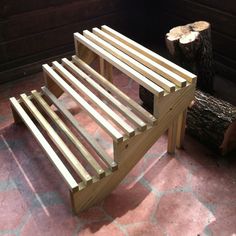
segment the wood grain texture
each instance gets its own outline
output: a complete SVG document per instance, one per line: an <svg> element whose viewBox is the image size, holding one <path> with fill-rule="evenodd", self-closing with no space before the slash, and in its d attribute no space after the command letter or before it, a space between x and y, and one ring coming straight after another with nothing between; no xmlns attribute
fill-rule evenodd
<svg viewBox="0 0 236 236"><path fill-rule="evenodd" d="M53 104L57 107L60 112L70 123L83 137L92 147L96 152L101 159L108 165L111 170L112 171L113 171L117 170L118 166L117 165L113 160L106 152L98 143L82 126L79 122L61 102L45 87L42 87L43 94L47 96L47 98L51 100Z"/></svg>
<svg viewBox="0 0 236 236"><path fill-rule="evenodd" d="M124 93L111 83L108 81L91 67L85 63L80 59L76 56L72 56L72 61L80 68L81 68L87 73L91 75L93 79L94 79L100 84L104 87L110 92L120 99L123 103L129 107L141 117L146 121L151 124L156 124L157 122L156 118L151 114L148 112L141 106L137 103L131 99Z"/></svg>
<svg viewBox="0 0 236 236"><path fill-rule="evenodd" d="M73 177L64 165L58 156L38 129L29 116L18 102L13 96L12 98L10 98L11 105L21 118L34 136L45 152L48 156L49 159L56 168L67 184L71 190L72 192L78 190L78 185L74 178Z"/></svg>

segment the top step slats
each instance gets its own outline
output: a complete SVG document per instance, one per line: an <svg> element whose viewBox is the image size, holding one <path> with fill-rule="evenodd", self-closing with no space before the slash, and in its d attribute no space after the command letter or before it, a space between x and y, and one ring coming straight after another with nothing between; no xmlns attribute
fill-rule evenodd
<svg viewBox="0 0 236 236"><path fill-rule="evenodd" d="M88 74L92 76L93 80L94 79L105 88L112 93L117 97L126 105L132 109L134 111L148 123L152 125L154 125L157 123L157 119L151 114L147 111L141 106L133 100L120 90L114 85L106 79L90 66L76 56L72 56L72 60L77 66L83 70Z"/></svg>
<svg viewBox="0 0 236 236"><path fill-rule="evenodd" d="M67 59L63 57L62 62L63 66L64 66L78 77L82 78L94 88L98 91L100 95L101 95L105 98L120 112L135 125L138 126L140 130L145 130L147 126L144 122L131 111L118 100L114 97L101 86L92 79L87 75L80 69L74 64Z"/></svg>
<svg viewBox="0 0 236 236"><path fill-rule="evenodd" d="M132 40L123 35L109 27L105 25L101 27L102 31L106 32L107 33L120 41L124 43L128 46L134 49L155 62L158 63L163 66L177 74L188 81L188 82L193 83L191 82L196 82L196 75L195 75L166 59L148 49Z"/></svg>
<svg viewBox="0 0 236 236"><path fill-rule="evenodd" d="M164 90L154 83L138 72L117 58L85 37L82 35L78 33L74 33L75 43L79 42L80 43L84 45L89 49L104 59L117 68L131 78L144 87L152 93L159 97L163 96L164 94Z"/></svg>
<svg viewBox="0 0 236 236"><path fill-rule="evenodd" d="M60 64L58 62L54 61L52 64L56 71L58 72L65 78L77 89L81 92L83 93L105 113L113 122L117 125L130 137L134 136L135 134L135 130L130 126L119 116L109 107L93 93L83 84L78 80L65 68ZM80 73L84 76L86 76L85 72Z"/></svg>
<svg viewBox="0 0 236 236"><path fill-rule="evenodd" d="M77 191L78 189L78 184L65 166L58 156L49 144L37 127L34 123L29 116L15 98L13 97L9 99L13 108L18 114L34 136L43 149L46 153L49 159L53 164L56 168L67 184L71 190L72 191Z"/></svg>
<svg viewBox="0 0 236 236"><path fill-rule="evenodd" d="M92 178L89 174L70 150L64 142L47 121L42 115L32 102L26 95L27 94L21 94L21 98L24 103L29 110L49 136L54 143L61 152L66 159L70 164L77 174L78 174L85 184L91 184L92 182Z"/></svg>
<svg viewBox="0 0 236 236"><path fill-rule="evenodd" d="M113 46L99 37L87 30L83 31L84 36L92 41L110 53L114 56L130 66L131 67L137 71L142 74L156 84L168 92L174 92L175 90L175 85L171 82L148 68L134 59Z"/></svg>
<svg viewBox="0 0 236 236"><path fill-rule="evenodd" d="M72 96L72 97L84 110L88 112L88 113L91 117L93 119L112 137L115 142L122 142L123 140L123 135L116 129L104 118L89 104L68 84L48 65L44 63L43 68L44 72L56 83L65 91Z"/></svg>
<svg viewBox="0 0 236 236"><path fill-rule="evenodd" d="M158 73L172 82L176 85L182 88L186 86L186 80L181 77L168 69L157 63L153 61L149 58L145 56L137 51L118 40L105 32L97 28L93 28L93 33L125 53L139 62L143 64L152 70Z"/></svg>

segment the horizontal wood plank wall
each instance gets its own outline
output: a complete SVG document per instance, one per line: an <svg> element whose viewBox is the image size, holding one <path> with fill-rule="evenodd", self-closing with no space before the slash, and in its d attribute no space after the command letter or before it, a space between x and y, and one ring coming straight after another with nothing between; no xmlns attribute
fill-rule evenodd
<svg viewBox="0 0 236 236"><path fill-rule="evenodd" d="M9 0L0 2L0 83L15 79L27 74L32 73L40 68L40 64L49 61L53 56L53 60L58 57L72 54L74 49L73 42L73 33L77 31L80 32L85 29L90 29L94 27L106 24L119 30L124 33L127 32L129 13L129 6L124 1L120 0L49 0L45 1L31 0Z"/></svg>
<svg viewBox="0 0 236 236"><path fill-rule="evenodd" d="M150 8L149 16L151 16L149 21L152 22L153 30L149 30L151 35L155 35L155 33L161 37L164 42L164 34L169 31L172 27L200 20L205 20L210 22L212 26L212 38L214 54L214 57L216 61L216 71L234 81L236 83L236 12L236 5L234 0L219 1L209 0L178 0L174 1L170 0L164 0L160 5L153 4ZM158 9L159 15L154 13L154 9Z"/></svg>

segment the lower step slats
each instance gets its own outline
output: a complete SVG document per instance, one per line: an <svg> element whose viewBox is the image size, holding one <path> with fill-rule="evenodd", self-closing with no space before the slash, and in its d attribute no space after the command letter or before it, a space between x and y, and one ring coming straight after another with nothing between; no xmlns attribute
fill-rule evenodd
<svg viewBox="0 0 236 236"><path fill-rule="evenodd" d="M61 152L66 159L70 164L77 174L78 174L85 184L85 185L93 183L92 182L92 178L90 175L84 168L78 160L59 136L52 127L42 115L39 111L27 96L26 94L21 94L21 97L23 102L42 127L47 133L53 142Z"/></svg>
<svg viewBox="0 0 236 236"><path fill-rule="evenodd" d="M50 92L47 88L48 87L42 87L43 94L47 96L47 98L49 98L61 113L71 124L83 137L93 148L97 153L102 160L110 167L111 171L114 171L118 169L118 167L117 163L113 161L110 157L104 150L90 134L80 125L78 121L67 109L55 96L55 95Z"/></svg>
<svg viewBox="0 0 236 236"><path fill-rule="evenodd" d="M100 178L104 177L105 176L105 172L95 159L93 157L81 143L78 139L70 130L67 126L60 118L50 107L46 102L36 90L35 90L31 92L33 96L36 101L43 109L51 119L52 119L68 138L75 146L79 151L84 159L88 162L99 177Z"/></svg>
<svg viewBox="0 0 236 236"><path fill-rule="evenodd" d="M25 124L29 129L36 139L47 155L49 159L56 168L67 184L72 192L77 191L78 189L78 185L76 181L62 162L58 156L49 144L37 127L33 122L29 116L18 102L13 96L10 100L12 108L14 109L21 118Z"/></svg>

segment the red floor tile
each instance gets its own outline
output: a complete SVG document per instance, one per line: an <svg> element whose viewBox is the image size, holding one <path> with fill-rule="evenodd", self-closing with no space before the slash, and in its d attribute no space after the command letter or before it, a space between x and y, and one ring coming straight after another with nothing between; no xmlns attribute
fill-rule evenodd
<svg viewBox="0 0 236 236"><path fill-rule="evenodd" d="M109 196L105 199L104 204L104 210L118 222L121 224L128 224L141 222L145 221L149 221L150 218L156 205L156 198L153 193L152 193L139 183L137 183L129 189L129 185L121 185Z"/></svg>
<svg viewBox="0 0 236 236"><path fill-rule="evenodd" d="M192 187L194 192L198 195L201 200L211 204L222 203L232 203L236 201L236 179L229 174L227 168L220 167L216 166L212 167L204 167L200 169L193 175L192 180Z"/></svg>
<svg viewBox="0 0 236 236"><path fill-rule="evenodd" d="M20 224L24 216L27 212L27 206L19 191L15 190L7 190L5 191L0 193L0 231L5 231L13 229L16 229Z"/></svg>
<svg viewBox="0 0 236 236"><path fill-rule="evenodd" d="M109 221L101 221L103 222L94 223L86 225L79 231L78 236L103 236L107 235L112 236L125 236L121 229L120 229L113 223Z"/></svg>
<svg viewBox="0 0 236 236"><path fill-rule="evenodd" d="M164 234L158 225L150 223L144 222L142 223L137 223L130 225L127 226L126 229L128 233L129 236L164 236Z"/></svg>
<svg viewBox="0 0 236 236"><path fill-rule="evenodd" d="M201 235L207 225L214 220L214 217L209 210L202 203L197 200L195 196L191 193L179 192L181 193L174 193L162 196L157 208L156 215L156 219L158 223L165 231L168 235L175 236L183 235L188 236L197 235Z"/></svg>
<svg viewBox="0 0 236 236"><path fill-rule="evenodd" d="M23 227L21 232L21 236L33 236L31 235L39 236L43 235L47 236L51 236L55 235L66 236L71 235L74 233L76 229L77 221L76 217L72 215L70 210L65 208L64 206L58 205L59 206L54 206L48 207L45 209L37 209L31 213L31 215L28 220Z"/></svg>
<svg viewBox="0 0 236 236"><path fill-rule="evenodd" d="M217 206L215 215L216 219L210 224L208 228L210 229L213 235L221 236L236 235L236 205L226 204L219 204L221 205Z"/></svg>
<svg viewBox="0 0 236 236"><path fill-rule="evenodd" d="M183 188L188 185L188 178L189 172L176 158L169 156L165 156L154 165L150 170L150 171L146 173L144 177L153 187L162 192L169 191L176 189Z"/></svg>

